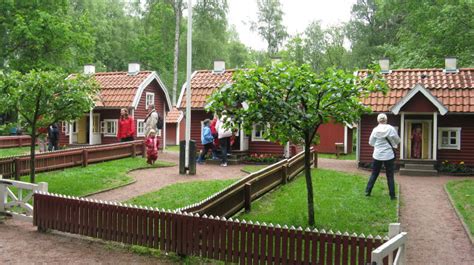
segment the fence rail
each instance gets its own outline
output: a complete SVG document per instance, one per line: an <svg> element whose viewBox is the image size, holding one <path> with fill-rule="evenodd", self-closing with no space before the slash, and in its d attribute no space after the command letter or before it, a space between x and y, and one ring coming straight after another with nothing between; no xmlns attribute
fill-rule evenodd
<svg viewBox="0 0 474 265"><path fill-rule="evenodd" d="M243 209L250 210L251 206L251 202L280 185L283 185L295 178L298 174L304 170L304 151L289 159L282 160L258 171L253 173L231 185L223 190L215 194L200 202L180 209L180 211L194 213L225 217L229 217ZM311 153L315 154L312 148Z"/></svg>
<svg viewBox="0 0 474 265"><path fill-rule="evenodd" d="M32 137L23 135L21 136L0 136L0 149L4 148L19 147L26 146L30 146L31 142L31 138Z"/></svg>
<svg viewBox="0 0 474 265"><path fill-rule="evenodd" d="M376 237L336 232L330 232L275 225L277 226L242 221L210 216L167 211L92 200L45 193L34 194L34 224L40 230L50 229L107 240L155 248L169 252L175 252L181 255L190 255L243 264L367 264L371 262L371 252L387 240L377 236Z"/></svg>
<svg viewBox="0 0 474 265"><path fill-rule="evenodd" d="M130 141L132 142L119 143L86 147L82 147L56 151L44 153L36 154L35 163L36 172L42 172L78 166L87 166L88 164L128 157L145 154L144 150L143 141ZM23 156L8 157L0 158L0 175L6 178L12 178L19 179L20 176L30 174L30 155L21 155Z"/></svg>

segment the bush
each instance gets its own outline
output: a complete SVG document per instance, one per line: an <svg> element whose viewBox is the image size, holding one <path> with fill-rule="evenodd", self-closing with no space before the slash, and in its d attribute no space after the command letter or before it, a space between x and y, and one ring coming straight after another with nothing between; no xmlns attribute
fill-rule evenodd
<svg viewBox="0 0 474 265"><path fill-rule="evenodd" d="M456 162L446 160L444 161L438 165L438 170L442 172L455 173L474 173L474 169L465 165L464 161Z"/></svg>
<svg viewBox="0 0 474 265"><path fill-rule="evenodd" d="M0 125L0 136L9 136L11 131L11 129L16 127L16 123L5 123L7 124Z"/></svg>
<svg viewBox="0 0 474 265"><path fill-rule="evenodd" d="M243 159L245 160L243 161L248 162L255 163L270 164L275 163L282 159L282 158L276 155L272 154L261 154L253 153Z"/></svg>

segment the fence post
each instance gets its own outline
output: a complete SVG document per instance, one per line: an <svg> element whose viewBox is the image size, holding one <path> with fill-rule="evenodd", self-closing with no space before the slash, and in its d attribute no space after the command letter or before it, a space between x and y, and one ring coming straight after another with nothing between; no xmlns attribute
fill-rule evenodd
<svg viewBox="0 0 474 265"><path fill-rule="evenodd" d="M392 238L399 234L401 231L400 223L390 223L389 226L388 237L391 238ZM388 256L388 264L391 265L393 264L393 259L394 261L393 254L395 253L391 252Z"/></svg>
<svg viewBox="0 0 474 265"><path fill-rule="evenodd" d="M287 184L288 178L288 163L287 163L282 166L282 172L281 177L282 177L281 181L282 185L283 185Z"/></svg>
<svg viewBox="0 0 474 265"><path fill-rule="evenodd" d="M135 143L132 143L132 147L131 145L132 149L132 153L131 155L134 159L136 156L136 154Z"/></svg>
<svg viewBox="0 0 474 265"><path fill-rule="evenodd" d="M316 150L314 150L313 155L313 168L318 168L318 154Z"/></svg>
<svg viewBox="0 0 474 265"><path fill-rule="evenodd" d="M38 191L45 192L45 193L48 192L48 183L46 182L42 182L38 183Z"/></svg>
<svg viewBox="0 0 474 265"><path fill-rule="evenodd" d="M244 202L245 212L250 212L251 208L251 183L246 183L244 187Z"/></svg>
<svg viewBox="0 0 474 265"><path fill-rule="evenodd" d="M7 202L7 198L6 185L0 183L0 213L5 212L5 205ZM0 175L0 180L4 178L2 177L4 176Z"/></svg>
<svg viewBox="0 0 474 265"><path fill-rule="evenodd" d="M14 174L15 180L19 180L20 178L20 162L18 158L14 158L14 166L15 164L14 170Z"/></svg>
<svg viewBox="0 0 474 265"><path fill-rule="evenodd" d="M18 142L18 147L21 147L22 145L22 138L20 137L17 138Z"/></svg>
<svg viewBox="0 0 474 265"><path fill-rule="evenodd" d="M145 158L146 156L146 148L145 141L143 141L142 146L142 158Z"/></svg>

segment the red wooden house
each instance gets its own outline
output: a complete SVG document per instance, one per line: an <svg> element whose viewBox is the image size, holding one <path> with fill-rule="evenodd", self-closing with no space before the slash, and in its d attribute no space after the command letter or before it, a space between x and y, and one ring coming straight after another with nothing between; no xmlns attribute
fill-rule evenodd
<svg viewBox="0 0 474 265"><path fill-rule="evenodd" d="M214 64L214 70L202 70L196 71L192 74L191 81L192 96L191 103L191 139L195 140L199 148L201 148L201 123L205 118L213 119L213 114L205 111L205 106L210 95L225 84L233 83L232 77L236 70L230 69L225 69L225 63L217 60ZM290 152L289 144L284 146L278 143L268 141L263 138L264 126L255 125L250 135L239 131L232 149L235 151L272 154L284 156L289 156ZM317 151L324 153L336 153L335 143L339 143L344 144L343 151L350 154L352 150L352 130L340 124L329 124L320 127L319 132L321 141ZM186 106L186 84L184 84L177 104L178 108L184 111ZM185 126L183 121L181 125L181 129Z"/></svg>
<svg viewBox="0 0 474 265"><path fill-rule="evenodd" d="M144 139L144 120L147 114L147 106L153 103L158 113L166 120L166 113L171 109L171 102L166 88L155 71L140 71L140 65L135 63L131 63L127 72L101 72L95 73L95 67L92 65L85 65L84 70L85 74L93 75L100 87L100 91L96 99L94 108L88 113L76 121L69 123L63 122L60 137L60 145L86 145L105 144L118 142L117 136L118 126L118 120L120 116L120 109L124 108L128 109L130 114L134 117L136 129L136 139ZM158 135L161 141L163 147L166 146L166 128L166 123L164 123L164 129L158 131Z"/></svg>
<svg viewBox="0 0 474 265"><path fill-rule="evenodd" d="M185 122L184 115L183 111L179 110L175 107L173 107L173 109L169 112L168 113L166 119L166 143L169 145L179 145L180 141L185 139Z"/></svg>
<svg viewBox="0 0 474 265"><path fill-rule="evenodd" d="M411 69L389 70L387 59L381 60L382 70L390 90L386 96L380 93L374 94L363 100L364 104L371 107L374 113L362 116L359 124L358 151L357 155L359 166L366 167L370 165L373 149L368 143L369 137L372 130L377 124L376 117L377 113L386 113L390 124L396 127L402 140L398 148L398 164L402 166L401 173L406 174L430 175L436 173L433 166L444 160L459 162L463 161L467 165L474 166L474 68L456 69L456 58L446 58L446 69ZM421 136L421 144L414 145L413 136L416 130ZM362 70L359 74L363 76L365 74ZM416 155L417 151L421 155Z"/></svg>

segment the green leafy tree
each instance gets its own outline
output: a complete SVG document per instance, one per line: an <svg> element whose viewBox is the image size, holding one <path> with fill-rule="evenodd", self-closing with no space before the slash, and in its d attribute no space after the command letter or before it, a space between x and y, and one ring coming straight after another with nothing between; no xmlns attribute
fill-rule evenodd
<svg viewBox="0 0 474 265"><path fill-rule="evenodd" d="M251 30L256 31L267 43L267 51L269 56L273 56L277 54L279 49L283 42L288 36L286 29L283 23L283 16L284 14L282 10L281 4L279 0L257 0L258 11L257 15L259 20L251 23Z"/></svg>
<svg viewBox="0 0 474 265"><path fill-rule="evenodd" d="M78 75L73 78L66 79L65 75L61 73L50 71L39 71L33 70L25 74L16 71L8 73L0 72L0 108L0 112L14 109L20 116L26 125L25 132L31 136L31 157L30 166L31 170L30 179L33 184L35 181L35 145L39 128L48 126L61 121L71 121L82 116L93 107L93 97L98 92L98 87L88 76Z"/></svg>
<svg viewBox="0 0 474 265"><path fill-rule="evenodd" d="M245 129L250 131L254 124L269 125L264 137L275 142L285 143L290 142L304 144L305 148L305 174L308 203L308 221L310 226L314 225L314 209L313 188L310 167L310 148L315 139L318 128L331 120L341 123L352 123L359 119L361 114L369 112L371 110L360 103L360 99L367 96L373 92L385 92L387 88L379 73L370 70L365 78L361 78L348 71L330 69L319 74L314 73L309 65L296 66L295 64L280 63L275 65L238 72L234 78L234 84L211 95L209 109L219 115L228 115L235 121L241 121ZM239 126L237 125L227 124L227 126Z"/></svg>

